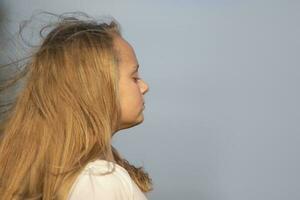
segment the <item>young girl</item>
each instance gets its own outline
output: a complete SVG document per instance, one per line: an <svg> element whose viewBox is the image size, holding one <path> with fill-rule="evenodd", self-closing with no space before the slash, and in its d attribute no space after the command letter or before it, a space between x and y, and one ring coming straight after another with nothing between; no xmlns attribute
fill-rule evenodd
<svg viewBox="0 0 300 200"><path fill-rule="evenodd" d="M94 199L115 200L142 200L146 199L145 193L152 190L152 184L151 179L142 167L135 167L122 157L111 144L112 137L117 131L135 126L143 122L144 96L149 89L148 85L139 76L138 71L139 65L133 49L127 41L121 36L120 29L115 20L110 23L100 23L93 20L83 20L73 17L66 17L62 15L55 26L44 39L39 47L35 50L21 73L1 87L1 91L13 84L22 77L26 78L26 85L19 94L8 115L2 125L3 132L0 139L0 199L7 200L31 199L56 200L90 200Z"/></svg>

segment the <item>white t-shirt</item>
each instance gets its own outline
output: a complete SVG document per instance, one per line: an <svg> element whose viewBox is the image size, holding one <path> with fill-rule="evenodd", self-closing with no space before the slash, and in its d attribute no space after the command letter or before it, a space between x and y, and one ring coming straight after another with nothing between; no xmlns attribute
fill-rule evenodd
<svg viewBox="0 0 300 200"><path fill-rule="evenodd" d="M145 195L139 188L131 178L127 171L124 168L117 164L115 164L115 171L109 174L104 175L100 173L111 172L113 168L113 163L109 161L103 160L98 159L87 164L82 173L78 176L76 180L72 186L67 199L70 200L134 200L147 200Z"/></svg>

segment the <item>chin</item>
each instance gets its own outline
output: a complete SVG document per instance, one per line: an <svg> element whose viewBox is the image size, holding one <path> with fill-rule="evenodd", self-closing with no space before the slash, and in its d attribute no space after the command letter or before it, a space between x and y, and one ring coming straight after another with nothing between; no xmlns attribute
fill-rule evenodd
<svg viewBox="0 0 300 200"><path fill-rule="evenodd" d="M140 124L144 121L144 117L142 112L135 121L134 125L136 125Z"/></svg>
<svg viewBox="0 0 300 200"><path fill-rule="evenodd" d="M138 118L130 122L123 123L123 124L119 129L119 130L126 129L136 126L140 124L144 121L144 117L143 115L139 115Z"/></svg>
<svg viewBox="0 0 300 200"><path fill-rule="evenodd" d="M141 114L135 122L133 126L135 126L141 124L144 120L143 114L142 116Z"/></svg>

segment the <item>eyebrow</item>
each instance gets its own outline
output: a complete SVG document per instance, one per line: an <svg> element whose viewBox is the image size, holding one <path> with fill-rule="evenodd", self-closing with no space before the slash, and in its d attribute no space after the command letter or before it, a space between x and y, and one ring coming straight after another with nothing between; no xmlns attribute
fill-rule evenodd
<svg viewBox="0 0 300 200"><path fill-rule="evenodd" d="M133 70L132 74L136 72L136 70L137 72L139 68L139 64L138 64L132 68L134 68L134 72Z"/></svg>

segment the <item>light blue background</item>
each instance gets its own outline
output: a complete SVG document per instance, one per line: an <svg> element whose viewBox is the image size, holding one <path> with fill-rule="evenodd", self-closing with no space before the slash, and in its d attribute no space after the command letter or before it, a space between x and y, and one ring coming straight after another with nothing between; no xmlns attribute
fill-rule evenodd
<svg viewBox="0 0 300 200"><path fill-rule="evenodd" d="M79 10L94 16L112 15L121 23L124 37L134 46L141 67L140 74L151 87L145 98L144 123L131 129L120 131L114 139L114 144L125 157L134 164L144 166L154 180L154 191L149 194L149 199L170 200L300 200L300 127L300 96L299 92L300 76L300 24L300 2L295 0L256 0L234 1L208 0L146 1L112 0L108 1L94 0L85 1L75 0L2 0L0 4L2 16L2 28L12 32L16 30L20 20L29 18L36 9L59 13Z"/></svg>

